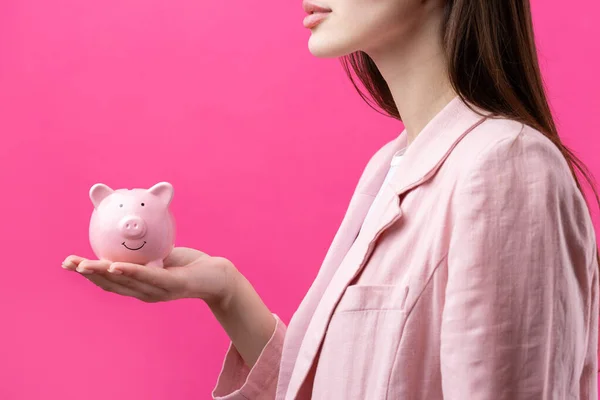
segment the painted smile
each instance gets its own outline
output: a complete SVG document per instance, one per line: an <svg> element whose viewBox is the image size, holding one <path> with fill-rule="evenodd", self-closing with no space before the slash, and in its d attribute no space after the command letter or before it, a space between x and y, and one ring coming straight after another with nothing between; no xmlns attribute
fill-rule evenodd
<svg viewBox="0 0 600 400"><path fill-rule="evenodd" d="M142 245L140 247L136 248L131 248L126 245L124 241L122 244L125 248L126 248L130 250L134 250L133 251L141 249L146 243L146 241L144 241Z"/></svg>

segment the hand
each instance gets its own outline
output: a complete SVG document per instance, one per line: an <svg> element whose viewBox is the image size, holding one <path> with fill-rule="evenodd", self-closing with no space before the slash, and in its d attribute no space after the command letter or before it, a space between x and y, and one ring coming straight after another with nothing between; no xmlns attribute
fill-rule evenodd
<svg viewBox="0 0 600 400"><path fill-rule="evenodd" d="M61 266L66 269L78 272L96 285L107 291L134 298L151 303L186 298L201 298L211 306L219 305L227 301L231 295L237 270L229 260L221 257L212 257L198 250L180 247L174 249L164 261L164 268L150 267L135 264L97 260L90 260L74 255L67 257Z"/></svg>

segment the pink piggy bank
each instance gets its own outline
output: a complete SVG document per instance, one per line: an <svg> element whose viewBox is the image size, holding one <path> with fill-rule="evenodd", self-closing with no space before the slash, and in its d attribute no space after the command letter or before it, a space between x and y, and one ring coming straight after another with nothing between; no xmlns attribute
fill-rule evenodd
<svg viewBox="0 0 600 400"><path fill-rule="evenodd" d="M122 189L114 190L101 183L95 184L90 190L89 195L94 207L90 223L89 232L90 244L98 259L114 262L127 262L156 267L163 267L163 261L173 248L175 236L175 223L169 208L174 192L172 185L166 182L161 182L148 189Z"/></svg>

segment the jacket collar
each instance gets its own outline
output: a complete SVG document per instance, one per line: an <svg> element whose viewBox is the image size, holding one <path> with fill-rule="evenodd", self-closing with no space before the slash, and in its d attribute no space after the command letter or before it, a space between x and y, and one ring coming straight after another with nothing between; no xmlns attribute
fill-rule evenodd
<svg viewBox="0 0 600 400"><path fill-rule="evenodd" d="M357 191L374 196L380 189L393 157L401 149L406 148L398 169L402 171L396 178L389 181L392 190L399 195L426 181L434 174L461 139L488 117L489 113L471 105L472 109L457 95L426 125L409 146L408 143L408 135L406 129L384 150L379 162L373 167L373 171Z"/></svg>

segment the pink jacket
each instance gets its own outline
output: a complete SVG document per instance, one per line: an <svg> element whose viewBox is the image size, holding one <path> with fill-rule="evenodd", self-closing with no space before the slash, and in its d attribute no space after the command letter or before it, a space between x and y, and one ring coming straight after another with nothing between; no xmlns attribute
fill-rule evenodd
<svg viewBox="0 0 600 400"><path fill-rule="evenodd" d="M559 150L539 132L516 121L480 117L456 97L433 119L409 146L400 164L400 174L381 187L393 154L407 145L406 131L385 146L372 157L359 181L346 214L318 274L287 328L277 316L277 328L251 371L231 345L212 397L219 400L292 399L362 400L397 399L507 400L536 399L597 399L598 289L595 235L589 211ZM360 227L380 187L383 201L373 218Z"/></svg>

